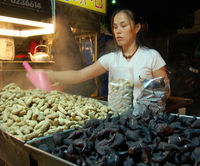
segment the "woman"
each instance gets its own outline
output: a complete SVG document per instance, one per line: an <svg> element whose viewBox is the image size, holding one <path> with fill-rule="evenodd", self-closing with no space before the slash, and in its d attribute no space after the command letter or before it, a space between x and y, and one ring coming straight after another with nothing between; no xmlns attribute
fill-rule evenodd
<svg viewBox="0 0 200 166"><path fill-rule="evenodd" d="M118 91L117 93L113 93L113 85L117 85L115 80L119 80L118 85L122 83L119 81L123 80L130 81L127 89L131 89L131 85L134 85L133 92L132 91L133 98L131 103L135 103L136 99L140 93L142 85L141 79L149 79L162 76L163 77L168 78L165 69L166 64L159 54L156 50L145 47L142 39L140 35L141 31L141 25L138 21L134 14L129 10L119 10L113 14L111 22L111 26L116 42L120 49L118 51L107 54L98 59L95 63L80 70L58 71L48 71L47 73L52 81L57 81L62 82L66 84L73 84L82 82L91 79L109 71L109 88L108 103L112 106L117 103L122 103L126 100L130 100L132 98L125 98L125 100L120 100L117 94L121 93ZM123 90L126 89L125 84L119 88L115 88ZM122 93L121 95L122 99L127 94ZM114 83L111 86L111 82Z"/></svg>

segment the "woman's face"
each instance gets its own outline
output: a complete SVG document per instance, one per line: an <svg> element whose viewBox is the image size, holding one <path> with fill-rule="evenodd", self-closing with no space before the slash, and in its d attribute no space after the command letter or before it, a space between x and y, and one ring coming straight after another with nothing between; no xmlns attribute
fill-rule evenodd
<svg viewBox="0 0 200 166"><path fill-rule="evenodd" d="M116 14L114 18L113 25L113 30L116 41L118 45L122 47L129 46L134 42L135 42L137 34L140 29L140 24L134 24L134 22L130 19L129 18L124 12L119 12L121 13Z"/></svg>

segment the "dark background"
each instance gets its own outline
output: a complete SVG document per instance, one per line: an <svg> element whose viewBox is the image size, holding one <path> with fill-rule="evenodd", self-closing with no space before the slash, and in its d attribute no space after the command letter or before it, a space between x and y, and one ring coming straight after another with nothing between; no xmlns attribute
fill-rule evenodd
<svg viewBox="0 0 200 166"><path fill-rule="evenodd" d="M193 26L194 21L194 11L200 8L199 2L194 0L186 1L180 1L162 0L158 1L148 0L133 1L129 0L117 0L116 4L112 4L112 0L108 0L107 4L108 4L107 10L106 23L109 24L109 21L112 14L114 10L120 9L124 9L124 8L132 10L139 16L144 18L147 22L149 31L148 30L149 35L158 36L164 36L176 33L178 28L179 29L183 27L188 28L189 28Z"/></svg>

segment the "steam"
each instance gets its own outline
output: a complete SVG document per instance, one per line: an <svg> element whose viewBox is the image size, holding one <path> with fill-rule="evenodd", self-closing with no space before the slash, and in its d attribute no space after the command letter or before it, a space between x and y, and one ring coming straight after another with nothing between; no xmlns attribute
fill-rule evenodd
<svg viewBox="0 0 200 166"><path fill-rule="evenodd" d="M57 15L56 26L56 33L53 41L53 45L52 52L54 55L54 61L56 62L54 68L56 70L61 70L76 69L79 67L81 67L81 57L78 46L72 33L69 25L67 20L62 17L58 16Z"/></svg>
<svg viewBox="0 0 200 166"><path fill-rule="evenodd" d="M77 70L83 68L82 59L81 54L79 50L79 47L72 32L67 18L64 14L60 13L58 13L56 21L56 33L53 42L52 52L53 54L55 63L53 67L53 70L61 71L64 70L72 70L70 69ZM86 96L90 96L90 95L94 90L95 92L96 86L94 80L90 80L80 84L72 85L62 85L62 89L63 91L68 93Z"/></svg>

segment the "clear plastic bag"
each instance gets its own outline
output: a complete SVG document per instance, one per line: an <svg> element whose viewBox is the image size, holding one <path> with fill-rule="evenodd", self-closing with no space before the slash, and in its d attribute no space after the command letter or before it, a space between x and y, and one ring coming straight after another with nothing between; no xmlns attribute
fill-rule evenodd
<svg viewBox="0 0 200 166"><path fill-rule="evenodd" d="M110 74L109 79L109 90L108 99L108 103L111 108L116 111L120 114L128 111L132 111L133 109L133 88L134 90L133 81L133 71L130 69L125 68L121 68L117 70L115 70L115 74L113 73ZM122 74L117 74L120 73Z"/></svg>
<svg viewBox="0 0 200 166"><path fill-rule="evenodd" d="M136 100L136 101L133 112L134 115L141 115L145 113L147 111L151 111L153 115L159 114L161 112L165 111L166 102L170 87L169 84L169 80L165 80L165 77L156 77L158 78L150 79L144 79L143 81L143 85L141 93Z"/></svg>

